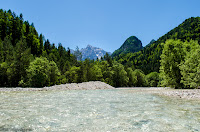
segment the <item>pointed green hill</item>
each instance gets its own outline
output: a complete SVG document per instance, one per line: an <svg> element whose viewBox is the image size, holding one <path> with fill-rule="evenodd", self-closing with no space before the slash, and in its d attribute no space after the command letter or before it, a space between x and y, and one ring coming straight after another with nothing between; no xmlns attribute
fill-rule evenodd
<svg viewBox="0 0 200 132"><path fill-rule="evenodd" d="M138 51L142 49L143 48L142 45L141 41L136 37L134 36L132 36L127 39L126 40L121 47L113 52L112 57L115 57L121 55L119 54L133 53Z"/></svg>

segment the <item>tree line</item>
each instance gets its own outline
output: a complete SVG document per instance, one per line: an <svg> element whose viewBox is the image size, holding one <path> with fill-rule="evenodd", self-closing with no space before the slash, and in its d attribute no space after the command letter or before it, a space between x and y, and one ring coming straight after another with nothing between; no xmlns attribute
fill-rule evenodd
<svg viewBox="0 0 200 132"><path fill-rule="evenodd" d="M112 60L111 56L107 54L99 60L95 60L97 61L87 59L84 61L80 61L80 52L78 47L74 54L71 54L70 49L65 49L60 42L57 47L48 40L45 39L43 35L38 33L35 28L33 23L31 24L27 21L23 21L23 15L18 16L10 10L6 11L0 10L0 74L0 86L3 87L40 87L49 86L57 84L70 83L75 83L91 81L102 81L116 87L127 86L147 86L144 73L140 70L129 67L125 67L121 64L117 62Z"/></svg>
<svg viewBox="0 0 200 132"><path fill-rule="evenodd" d="M115 87L142 87L146 86L150 87L163 86L178 88L198 88L200 85L199 77L200 67L199 59L200 55L200 49L198 41L190 40L167 39L156 48L159 51L153 54L159 53L161 56L155 55L156 59L150 57L148 61L144 59L140 60L144 57L142 55L149 51L142 50L133 54L129 53L125 56L138 56L142 57L138 60L130 60L123 56L119 59L113 58L108 54L100 59L92 60L87 59L83 61L80 60L81 54L78 48L76 50L72 55L69 48L64 48L60 42L57 46L51 43L48 39L46 40L42 34L38 34L33 24L29 24L29 22L23 20L23 15L17 16L14 12L8 11L0 10L0 83L0 87L38 87L51 86L56 84L77 83L91 81L103 81ZM147 72L149 61L153 60L160 63L152 63L151 72ZM141 63L146 64L139 67L137 64ZM149 47L156 46L153 42ZM123 63L125 59L127 62Z"/></svg>
<svg viewBox="0 0 200 132"><path fill-rule="evenodd" d="M200 53L200 46L197 41L192 40L183 42L180 40L175 40L169 39L171 40L168 40L163 44L164 48L161 57L160 75L161 79L160 84L161 82L161 86L167 86L175 88L199 88L200 84L200 59L199 61Z"/></svg>

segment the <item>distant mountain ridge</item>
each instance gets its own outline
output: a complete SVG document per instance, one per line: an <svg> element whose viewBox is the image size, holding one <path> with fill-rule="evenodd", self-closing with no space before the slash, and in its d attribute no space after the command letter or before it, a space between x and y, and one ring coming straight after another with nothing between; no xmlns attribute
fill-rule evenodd
<svg viewBox="0 0 200 132"><path fill-rule="evenodd" d="M113 52L112 57L119 56L121 54L133 53L139 51L143 48L142 43L136 36L130 36L122 45L121 47Z"/></svg>
<svg viewBox="0 0 200 132"><path fill-rule="evenodd" d="M82 55L82 60L88 59L93 60L94 58L94 60L98 59L96 58L101 59L101 57L105 57L103 56L107 53L111 55L111 53L110 52L106 52L106 51L102 49L97 47L93 47L92 45L87 45L87 47L86 48L82 48L80 51ZM74 50L71 49L71 53L74 53Z"/></svg>
<svg viewBox="0 0 200 132"><path fill-rule="evenodd" d="M98 58L99 60L102 56L103 58L106 53L112 54L108 52L107 52L104 50L100 48L91 46L92 45L87 45L87 47L85 48L83 48L80 50L82 54L82 60L85 60L87 58L91 60L94 60L92 59L96 60Z"/></svg>

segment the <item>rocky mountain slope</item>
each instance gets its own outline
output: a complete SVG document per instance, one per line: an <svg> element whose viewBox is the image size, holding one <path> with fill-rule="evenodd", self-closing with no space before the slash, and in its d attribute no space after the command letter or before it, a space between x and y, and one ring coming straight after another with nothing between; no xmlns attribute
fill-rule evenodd
<svg viewBox="0 0 200 132"><path fill-rule="evenodd" d="M92 45L87 45L87 47L86 48L82 48L80 51L82 55L82 60L85 60L87 58L91 60L94 60L92 59L96 60L98 58L99 60L102 56L103 58L106 53L111 54L110 52L106 52L106 51L100 48L91 46ZM70 49L72 54L74 54L75 51L72 49Z"/></svg>
<svg viewBox="0 0 200 132"><path fill-rule="evenodd" d="M99 60L102 56L103 58L106 53L107 52L103 50L103 49L91 46L92 45L87 45L87 47L85 48L83 48L80 50L82 54L82 60L85 60L87 58L92 60L92 59L96 60L98 58ZM111 54L110 52L109 54Z"/></svg>

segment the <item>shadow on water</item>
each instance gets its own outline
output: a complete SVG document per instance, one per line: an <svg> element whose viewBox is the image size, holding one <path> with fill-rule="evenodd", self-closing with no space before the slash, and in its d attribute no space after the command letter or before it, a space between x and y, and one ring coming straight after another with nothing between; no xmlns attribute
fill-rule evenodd
<svg viewBox="0 0 200 132"><path fill-rule="evenodd" d="M13 132L11 131L18 132L26 132L33 131L33 129L31 128L24 128L26 127L22 128L17 128L14 126L8 126L10 125L7 126L3 125L5 126L0 126L0 131L3 132L8 132L6 131Z"/></svg>

